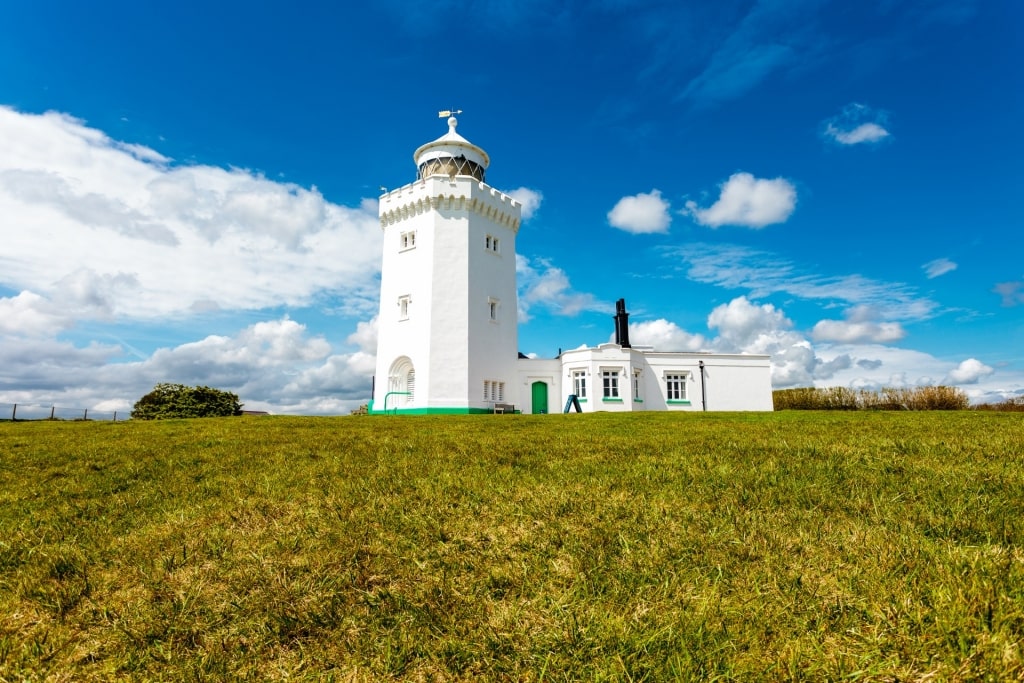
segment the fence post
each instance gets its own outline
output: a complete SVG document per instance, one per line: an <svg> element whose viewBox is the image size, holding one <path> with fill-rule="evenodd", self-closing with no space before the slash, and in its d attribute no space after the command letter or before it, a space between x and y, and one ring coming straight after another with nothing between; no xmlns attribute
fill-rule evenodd
<svg viewBox="0 0 1024 683"><path fill-rule="evenodd" d="M88 416L88 409L84 409L83 420L87 420L88 419L87 414Z"/></svg>
<svg viewBox="0 0 1024 683"><path fill-rule="evenodd" d="M117 418L117 411L115 410L113 414L113 422L115 422L116 424Z"/></svg>
<svg viewBox="0 0 1024 683"><path fill-rule="evenodd" d="M49 418L52 422L53 418L54 420L55 406L51 406L51 411L50 418Z"/></svg>
<svg viewBox="0 0 1024 683"><path fill-rule="evenodd" d="M13 406L12 413L12 419L11 417L12 422L16 420L16 413L17 405L16 402Z"/></svg>

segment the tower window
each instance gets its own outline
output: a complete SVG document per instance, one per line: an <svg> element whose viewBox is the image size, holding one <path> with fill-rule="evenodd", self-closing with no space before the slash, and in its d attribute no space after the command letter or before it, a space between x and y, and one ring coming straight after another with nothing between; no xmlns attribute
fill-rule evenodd
<svg viewBox="0 0 1024 683"><path fill-rule="evenodd" d="M409 308L411 301L410 295L405 295L398 298L399 315L399 320L407 320L409 317Z"/></svg>
<svg viewBox="0 0 1024 683"><path fill-rule="evenodd" d="M493 298L489 298L488 301L489 319L494 322L497 322L498 318L497 314L500 303L498 299Z"/></svg>
<svg viewBox="0 0 1024 683"><path fill-rule="evenodd" d="M485 401L502 403L505 399L505 382L486 380L483 383L483 397Z"/></svg>
<svg viewBox="0 0 1024 683"><path fill-rule="evenodd" d="M494 253L499 253L499 239L491 235L486 235L485 240L485 248L490 251Z"/></svg>
<svg viewBox="0 0 1024 683"><path fill-rule="evenodd" d="M406 250L415 248L416 244L416 231L410 231L408 232L404 232L400 234L400 250Z"/></svg>

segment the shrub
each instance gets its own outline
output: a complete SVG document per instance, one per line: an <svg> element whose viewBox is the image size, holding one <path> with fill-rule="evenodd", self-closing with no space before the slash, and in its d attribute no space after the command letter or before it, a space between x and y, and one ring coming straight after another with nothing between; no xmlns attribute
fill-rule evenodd
<svg viewBox="0 0 1024 683"><path fill-rule="evenodd" d="M928 387L904 388L886 387L877 392L866 390L855 390L843 387L819 388L799 388L773 391L774 410L963 410L969 407L969 400L962 390L946 386L930 386Z"/></svg>
<svg viewBox="0 0 1024 683"><path fill-rule="evenodd" d="M975 406L975 410L989 411L1012 412L1024 412L1024 396L1019 396L1006 399L999 403L986 403Z"/></svg>
<svg viewBox="0 0 1024 683"><path fill-rule="evenodd" d="M189 387L179 384L161 383L135 403L131 414L132 418L145 420L158 419L229 416L240 415L242 406L236 394L204 386Z"/></svg>

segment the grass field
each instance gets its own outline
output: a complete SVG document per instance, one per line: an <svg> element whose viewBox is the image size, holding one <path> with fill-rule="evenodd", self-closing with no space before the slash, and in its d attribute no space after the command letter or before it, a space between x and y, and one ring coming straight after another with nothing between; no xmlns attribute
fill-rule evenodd
<svg viewBox="0 0 1024 683"><path fill-rule="evenodd" d="M611 414L459 417L234 418L160 422L0 424L0 681L41 680L652 680L1004 680L1024 678L1024 415L963 411L940 413Z"/></svg>

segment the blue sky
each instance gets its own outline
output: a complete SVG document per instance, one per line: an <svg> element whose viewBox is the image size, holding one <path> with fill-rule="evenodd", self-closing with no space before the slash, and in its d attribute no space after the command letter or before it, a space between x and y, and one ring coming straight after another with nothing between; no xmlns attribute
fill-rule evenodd
<svg viewBox="0 0 1024 683"><path fill-rule="evenodd" d="M491 154L488 183L524 199L528 215L517 237L522 352L543 356L610 340L615 299L627 298L634 341L663 349L771 353L774 385L867 387L954 384L978 401L1024 395L1024 133L1024 53L1020 42L1024 5L1010 0L616 2L385 2L350 8L338 3L8 3L0 17L0 401L123 411L159 381L206 384L237 392L247 407L279 413L344 413L370 397L381 243L375 203L380 189L413 181L412 151L448 130L438 110L461 108L459 132Z"/></svg>

